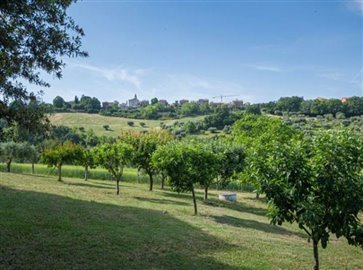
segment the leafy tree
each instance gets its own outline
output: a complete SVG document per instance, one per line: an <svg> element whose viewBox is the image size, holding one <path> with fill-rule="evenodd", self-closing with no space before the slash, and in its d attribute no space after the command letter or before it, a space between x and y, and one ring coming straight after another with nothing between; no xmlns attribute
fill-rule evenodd
<svg viewBox="0 0 363 270"><path fill-rule="evenodd" d="M8 142L5 142L0 144L0 160L6 163L6 171L9 172L11 171L11 164L14 159L19 159L28 160L32 158L34 148L30 144L26 143L18 143L11 141Z"/></svg>
<svg viewBox="0 0 363 270"><path fill-rule="evenodd" d="M218 157L217 169L218 179L217 184L219 188L225 188L228 184L233 176L243 171L245 164L245 159L246 155L245 150L243 146L239 144L227 141L218 140L214 140L209 144L212 150Z"/></svg>
<svg viewBox="0 0 363 270"><path fill-rule="evenodd" d="M246 110L245 108L246 113L251 114L257 115L261 115L261 110L260 105L256 104L253 104L246 106Z"/></svg>
<svg viewBox="0 0 363 270"><path fill-rule="evenodd" d="M168 175L173 190L180 192L192 192L194 208L194 214L197 215L197 206L194 185L198 183L203 186L209 185L209 180L214 178L216 173L216 157L214 154L201 144L193 144L182 142L172 142L157 149L153 155L152 159L154 166Z"/></svg>
<svg viewBox="0 0 363 270"><path fill-rule="evenodd" d="M232 132L235 142L243 144L245 146L246 154L246 163L248 168L252 158L258 157L258 161L263 162L267 157L268 152L267 150L273 147L274 142L284 142L289 141L295 137L299 138L302 136L300 132L294 130L280 119L278 118L248 114L243 114L239 120L232 126ZM260 191L261 191L259 177L252 173L244 180L248 180L256 189L256 196L258 199Z"/></svg>
<svg viewBox="0 0 363 270"><path fill-rule="evenodd" d="M197 114L199 111L199 107L197 103L195 102L185 102L187 103L183 103L180 109L181 114L185 116L189 116Z"/></svg>
<svg viewBox="0 0 363 270"><path fill-rule="evenodd" d="M155 97L151 99L151 105L154 105L158 103L158 99Z"/></svg>
<svg viewBox="0 0 363 270"><path fill-rule="evenodd" d="M8 103L14 100L24 102L35 101L37 96L33 93L28 93L22 81L40 86L50 86L40 78L40 70L53 74L60 79L64 65L63 57L84 56L88 54L81 50L81 38L84 34L82 29L68 16L66 12L68 8L74 1L70 0L48 1L40 1L32 0L20 1L4 0L0 2L0 12L1 16L0 31L1 40L0 41L1 52L0 57L0 115L9 122L16 122L21 123L27 120L30 115L25 115L17 111L9 110Z"/></svg>
<svg viewBox="0 0 363 270"><path fill-rule="evenodd" d="M140 170L144 170L149 177L150 184L149 189L151 192L153 189L153 178L157 171L153 165L151 160L153 154L159 146L164 145L168 142L172 140L172 136L166 131L161 131L153 130L147 133L129 132L124 132L121 137L121 140L133 146L133 156L132 163Z"/></svg>
<svg viewBox="0 0 363 270"><path fill-rule="evenodd" d="M77 145L70 141L67 141L62 144L58 144L47 148L42 152L41 159L44 163L51 167L53 166L57 168L58 172L58 181L62 181L62 166L65 164L77 164L80 156L82 155L82 151L81 147Z"/></svg>
<svg viewBox="0 0 363 270"><path fill-rule="evenodd" d="M53 105L54 107L59 109L64 107L65 106L65 102L63 98L59 96L56 96L53 100Z"/></svg>
<svg viewBox="0 0 363 270"><path fill-rule="evenodd" d="M130 164L132 159L132 150L133 152L132 146L126 143L122 142L116 143L106 143L97 147L95 157L96 163L108 170L116 181L116 194L119 195L120 189L119 184L122 178L123 172L124 167Z"/></svg>
<svg viewBox="0 0 363 270"><path fill-rule="evenodd" d="M96 163L96 156L95 151L93 148L89 148L83 147L80 149L82 150L81 154L78 158L77 160L77 164L83 166L84 168L84 180L87 181L89 176L89 169L91 168L95 168L97 164Z"/></svg>
<svg viewBox="0 0 363 270"><path fill-rule="evenodd" d="M363 246L363 226L360 222L358 216L363 207L363 182L362 178L363 160L363 139L350 131L336 132L321 132L311 140L292 140L285 142L276 142L272 148L268 149L267 158L262 160L257 157L250 163L252 172L259 177L261 184L261 189L266 193L266 197L269 203L268 214L271 219L272 223L280 225L284 222L297 223L299 227L304 230L313 243L314 270L319 270L319 262L318 247L320 242L323 248L327 247L330 235L334 234L337 238L345 237L350 245Z"/></svg>
<svg viewBox="0 0 363 270"><path fill-rule="evenodd" d="M276 109L285 112L296 112L300 111L301 104L304 100L303 97L291 96L293 97L281 97L276 103Z"/></svg>

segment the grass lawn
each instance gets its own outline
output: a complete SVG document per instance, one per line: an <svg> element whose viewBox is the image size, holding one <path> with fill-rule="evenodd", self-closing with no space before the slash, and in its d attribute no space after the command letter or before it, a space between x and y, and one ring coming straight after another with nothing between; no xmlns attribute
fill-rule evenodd
<svg viewBox="0 0 363 270"><path fill-rule="evenodd" d="M190 194L180 194L156 189L152 192L147 191L148 184L122 183L120 196L116 196L113 181L91 180L85 182L79 179L65 178L63 182L57 182L54 176L40 176L0 173L0 269L243 269L311 269L313 264L312 249L305 236L294 226L277 227L270 225L265 215L265 204L248 193L238 193L239 203L223 203L216 200L217 191L212 191L208 203L202 203L202 192L198 191L199 216L192 216L193 208ZM362 269L363 250L348 246L344 239L332 239L326 250L320 249L322 269Z"/></svg>
<svg viewBox="0 0 363 270"><path fill-rule="evenodd" d="M155 128L160 127L160 123L162 122L167 125L172 125L175 121L184 122L189 120L193 121L197 121L201 120L206 116L189 117L173 120L146 120L134 119L115 117L103 116L98 114L76 113L55 113L57 114L50 115L49 118L52 124L57 125L62 125L70 127L77 127L75 128L84 127L86 130L91 129L98 135L103 135L115 137L119 134L122 129L142 131L140 130L147 130L151 128ZM103 127L103 125L110 125L110 130L106 131ZM134 121L134 126L132 127L127 124L128 121ZM140 122L143 122L147 125L144 127L140 127Z"/></svg>

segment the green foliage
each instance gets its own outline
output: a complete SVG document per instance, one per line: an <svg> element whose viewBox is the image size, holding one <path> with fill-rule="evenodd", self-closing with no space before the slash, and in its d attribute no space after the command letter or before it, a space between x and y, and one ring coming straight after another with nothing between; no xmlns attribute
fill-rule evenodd
<svg viewBox="0 0 363 270"><path fill-rule="evenodd" d="M194 207L194 213L197 214L197 207L195 197L194 185L199 184L206 188L217 175L217 167L218 157L206 147L199 143L181 142L172 142L157 149L152 158L153 163L156 168L164 172L169 176L169 181L174 191L181 192L192 192Z"/></svg>
<svg viewBox="0 0 363 270"><path fill-rule="evenodd" d="M152 130L152 131L146 133L134 132L126 132L122 133L121 137L121 141L125 142L133 147L132 164L140 170L144 170L149 177L150 183L150 192L153 188L153 177L157 172L151 161L152 156L158 147L164 145L173 139L171 135L165 131Z"/></svg>
<svg viewBox="0 0 363 270"><path fill-rule="evenodd" d="M68 8L74 1L69 0L51 1L15 1L5 0L0 2L1 25L0 23L1 43L0 66L0 96L1 98L0 115L9 122L16 122L21 123L28 120L29 115L17 111L9 110L9 102L16 100L26 104L30 101L36 101L35 93L28 93L22 81L40 86L50 86L40 78L40 70L50 73L61 79L64 63L64 57L86 56L88 54L81 50L81 38L84 34L82 29L66 13Z"/></svg>
<svg viewBox="0 0 363 270"><path fill-rule="evenodd" d="M62 144L58 144L54 146L44 149L41 155L41 161L46 164L51 167L53 166L58 168L58 180L61 181L62 179L61 169L63 164L78 164L79 160L82 155L82 148L70 141L67 141Z"/></svg>
<svg viewBox="0 0 363 270"><path fill-rule="evenodd" d="M264 158L259 157L257 151L250 161L250 172L259 179L262 191L266 193L266 197L269 202L269 215L273 223L280 225L284 222L296 222L309 236L313 241L315 264L315 269L319 269L318 250L318 243L321 242L322 247L326 248L330 235L347 238L349 244L363 246L363 226L359 220L358 215L363 208L363 181L362 177L363 163L363 141L361 137L348 130L338 132L322 132L308 140L290 140L282 142L275 141L270 148L264 148L265 154Z"/></svg>
<svg viewBox="0 0 363 270"><path fill-rule="evenodd" d="M118 142L113 144L107 143L101 145L96 148L95 153L95 160L97 164L103 167L109 171L112 175L116 181L117 186L116 187L116 194L119 195L119 183L122 177L124 167L130 164L132 160L132 156L133 152L132 146L126 143L122 142Z"/></svg>
<svg viewBox="0 0 363 270"><path fill-rule="evenodd" d="M12 141L1 143L0 144L0 161L6 163L6 168L9 173L11 169L11 164L14 160L23 161L28 161L35 162L38 156L38 152L37 152L36 148L28 143L16 143Z"/></svg>

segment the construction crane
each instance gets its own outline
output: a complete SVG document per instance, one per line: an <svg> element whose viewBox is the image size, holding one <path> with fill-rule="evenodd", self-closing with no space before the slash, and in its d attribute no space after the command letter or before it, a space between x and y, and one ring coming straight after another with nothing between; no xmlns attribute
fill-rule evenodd
<svg viewBox="0 0 363 270"><path fill-rule="evenodd" d="M220 98L221 102L223 102L223 98L228 97L241 96L239 95L221 95L213 97L213 99L218 98Z"/></svg>

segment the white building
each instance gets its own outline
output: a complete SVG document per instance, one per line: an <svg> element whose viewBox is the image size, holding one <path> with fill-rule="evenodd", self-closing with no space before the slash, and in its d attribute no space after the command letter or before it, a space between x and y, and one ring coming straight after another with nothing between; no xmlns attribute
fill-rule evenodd
<svg viewBox="0 0 363 270"><path fill-rule="evenodd" d="M127 103L128 107L135 108L139 107L140 105L140 100L138 100L136 93L133 99L129 99Z"/></svg>

